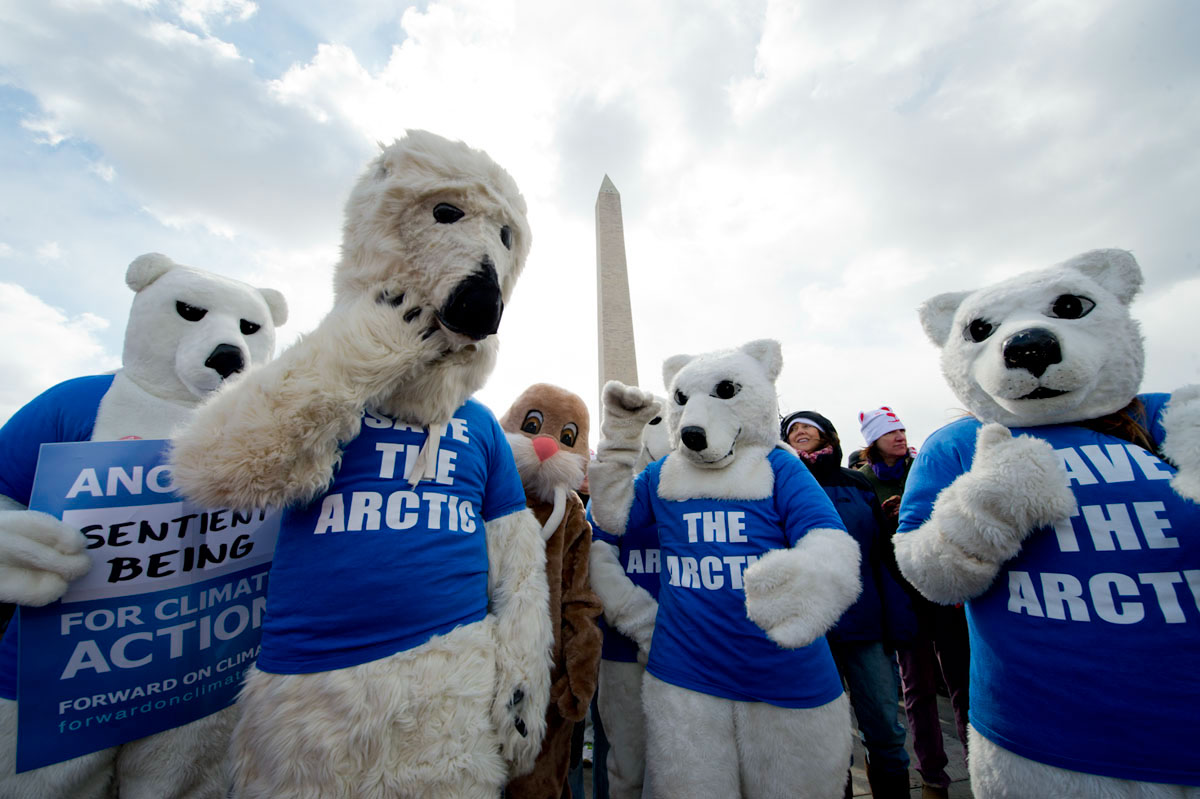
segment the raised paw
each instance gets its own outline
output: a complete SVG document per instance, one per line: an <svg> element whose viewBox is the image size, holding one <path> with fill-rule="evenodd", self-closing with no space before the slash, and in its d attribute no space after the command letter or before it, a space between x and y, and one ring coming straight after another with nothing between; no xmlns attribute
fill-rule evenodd
<svg viewBox="0 0 1200 799"><path fill-rule="evenodd" d="M659 413L660 405L654 395L635 386L629 386L614 380L605 384L602 398L606 413L614 417L637 420L643 425Z"/></svg>

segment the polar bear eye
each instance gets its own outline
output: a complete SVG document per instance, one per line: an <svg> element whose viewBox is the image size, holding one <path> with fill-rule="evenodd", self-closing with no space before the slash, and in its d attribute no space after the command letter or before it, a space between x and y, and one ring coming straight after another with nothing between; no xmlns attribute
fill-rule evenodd
<svg viewBox="0 0 1200 799"><path fill-rule="evenodd" d="M433 210L433 214L435 221L441 224L452 224L460 220L465 216L465 212L454 206L447 203L438 203Z"/></svg>
<svg viewBox="0 0 1200 799"><path fill-rule="evenodd" d="M578 427L573 423L569 423L565 425L560 433L560 442L568 447L573 447L578 435Z"/></svg>
<svg viewBox="0 0 1200 799"><path fill-rule="evenodd" d="M1095 307L1095 303L1088 298L1076 295L1064 294L1056 298L1047 315L1053 318L1070 319L1078 319L1084 317Z"/></svg>
<svg viewBox="0 0 1200 799"><path fill-rule="evenodd" d="M993 325L981 319L976 319L969 323L963 332L964 339L978 343L988 338L996 328Z"/></svg>
<svg viewBox="0 0 1200 799"><path fill-rule="evenodd" d="M240 321L240 330L243 335L252 335L262 328L260 324L251 322L242 318Z"/></svg>
<svg viewBox="0 0 1200 799"><path fill-rule="evenodd" d="M506 225L501 227L500 232L500 240L505 248L511 250L512 248L512 235L511 228Z"/></svg>
<svg viewBox="0 0 1200 799"><path fill-rule="evenodd" d="M741 389L740 385L728 380L718 382L714 389L712 396L722 399L730 399L736 395Z"/></svg>
<svg viewBox="0 0 1200 799"><path fill-rule="evenodd" d="M178 314L187 321L192 322L199 322L207 313L207 309L190 305L181 301L177 301L176 308Z"/></svg>
<svg viewBox="0 0 1200 799"><path fill-rule="evenodd" d="M660 424L662 420L662 416L656 416L647 423L652 426L655 425Z"/></svg>
<svg viewBox="0 0 1200 799"><path fill-rule="evenodd" d="M526 433L534 436L540 432L544 418L542 413L536 410L530 410L527 414L521 426L521 430Z"/></svg>
<svg viewBox="0 0 1200 799"><path fill-rule="evenodd" d="M674 401L679 405L686 405L688 398L682 391L676 390L674 394Z"/></svg>

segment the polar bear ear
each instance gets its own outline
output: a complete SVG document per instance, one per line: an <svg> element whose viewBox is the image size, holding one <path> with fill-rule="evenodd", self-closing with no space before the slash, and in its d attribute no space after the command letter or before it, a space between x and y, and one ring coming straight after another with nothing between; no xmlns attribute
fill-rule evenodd
<svg viewBox="0 0 1200 799"><path fill-rule="evenodd" d="M282 293L277 290L269 288L259 288L258 290L269 308L274 326L278 327L284 325L288 318L288 308L286 300Z"/></svg>
<svg viewBox="0 0 1200 799"><path fill-rule="evenodd" d="M778 341L770 339L759 339L740 346L740 351L751 356L761 364L766 372L771 382L776 380L782 368L782 357L781 346Z"/></svg>
<svg viewBox="0 0 1200 799"><path fill-rule="evenodd" d="M1083 253L1063 263L1063 267L1074 269L1088 276L1115 295L1122 304L1128 305L1140 290L1143 280L1142 273L1136 260L1130 252L1118 249L1099 249Z"/></svg>
<svg viewBox="0 0 1200 799"><path fill-rule="evenodd" d="M128 286L135 292L139 292L152 283L168 271L178 266L173 260L166 256L158 253L147 253L138 257L128 265L125 279Z"/></svg>
<svg viewBox="0 0 1200 799"><path fill-rule="evenodd" d="M940 294L928 300L919 307L919 315L921 323L927 335L938 348L945 346L949 336L955 313L962 302L972 292L966 291Z"/></svg>
<svg viewBox="0 0 1200 799"><path fill-rule="evenodd" d="M694 356L681 354L672 356L664 361L663 368L663 381L668 390L676 374L688 363L694 360Z"/></svg>

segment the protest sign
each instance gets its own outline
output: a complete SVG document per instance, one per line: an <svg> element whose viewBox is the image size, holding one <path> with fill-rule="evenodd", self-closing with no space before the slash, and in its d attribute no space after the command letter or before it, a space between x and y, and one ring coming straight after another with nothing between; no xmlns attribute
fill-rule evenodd
<svg viewBox="0 0 1200 799"><path fill-rule="evenodd" d="M19 610L18 721L17 771L24 771L99 750L193 721L230 705L258 651L270 563L279 527L279 513L198 507L175 495L165 460L166 441L134 440L127 441L44 444L39 459L29 508L47 512L82 530L94 565L88 574L73 583L61 600L41 608L24 607Z"/></svg>

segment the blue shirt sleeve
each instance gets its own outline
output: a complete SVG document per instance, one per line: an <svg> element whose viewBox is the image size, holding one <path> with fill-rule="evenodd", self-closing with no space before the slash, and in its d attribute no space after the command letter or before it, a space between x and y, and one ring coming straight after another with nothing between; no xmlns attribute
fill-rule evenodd
<svg viewBox="0 0 1200 799"><path fill-rule="evenodd" d="M819 528L845 530L845 525L825 491L816 481L798 457L777 449L768 456L775 474L775 497L777 508L784 523L784 532L788 546L792 546L810 530Z"/></svg>
<svg viewBox="0 0 1200 799"><path fill-rule="evenodd" d="M59 384L47 390L16 412L0 430L0 493L23 504L28 505L41 444L84 441L91 439L99 403L113 381L113 375L100 375L73 379Z"/></svg>
<svg viewBox="0 0 1200 799"><path fill-rule="evenodd" d="M957 421L936 431L926 440L909 473L901 503L898 530L899 535L917 529L927 521L938 495L958 477L970 469L974 456L977 433L981 425L976 420L970 418Z"/></svg>
<svg viewBox="0 0 1200 799"><path fill-rule="evenodd" d="M508 440L495 417L487 409L482 408L489 423L488 470L482 515L485 522L526 509L526 498L524 490Z"/></svg>

